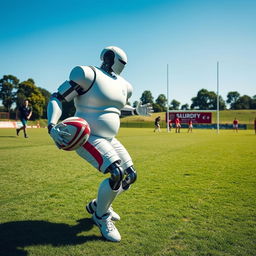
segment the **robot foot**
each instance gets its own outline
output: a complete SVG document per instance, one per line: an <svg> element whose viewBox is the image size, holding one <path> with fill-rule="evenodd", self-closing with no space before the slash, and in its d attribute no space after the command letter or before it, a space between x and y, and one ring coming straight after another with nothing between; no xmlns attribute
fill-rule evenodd
<svg viewBox="0 0 256 256"><path fill-rule="evenodd" d="M93 199L92 201L87 204L85 208L89 214L94 214L96 212L97 204L96 199ZM110 208L109 207L107 214L108 212L111 216L111 220L114 221L119 221L120 219L120 217L113 209L111 205Z"/></svg>
<svg viewBox="0 0 256 256"><path fill-rule="evenodd" d="M108 213L104 214L102 217L98 217L95 212L93 215L93 219L96 225L98 226L103 237L108 240L114 242L118 242L121 240L121 236L111 219L111 215Z"/></svg>

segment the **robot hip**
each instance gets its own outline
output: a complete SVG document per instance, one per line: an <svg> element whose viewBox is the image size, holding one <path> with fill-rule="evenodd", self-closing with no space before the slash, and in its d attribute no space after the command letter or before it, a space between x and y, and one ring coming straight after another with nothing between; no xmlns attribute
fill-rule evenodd
<svg viewBox="0 0 256 256"><path fill-rule="evenodd" d="M77 154L101 172L105 173L106 169L114 162L119 162L122 169L126 169L134 164L128 152L122 144L115 138L105 138L93 135L90 135L89 139L83 146L76 150Z"/></svg>

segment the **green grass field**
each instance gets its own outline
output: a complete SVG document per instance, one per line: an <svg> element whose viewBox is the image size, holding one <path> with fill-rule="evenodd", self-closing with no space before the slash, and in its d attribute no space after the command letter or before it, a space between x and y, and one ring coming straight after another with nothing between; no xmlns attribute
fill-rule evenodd
<svg viewBox="0 0 256 256"><path fill-rule="evenodd" d="M46 129L28 129L29 138L15 137L15 129L0 129L0 256L7 256L120 256L182 256L256 256L256 250L256 136L253 130L240 131L236 133L231 130L218 133L213 130L196 130L190 135L184 130L179 134L165 132L153 133L153 129L132 129L122 128L117 137L126 147L132 156L138 175L138 179L131 189L117 198L113 205L114 209L121 215L121 221L115 224L123 237L121 243L114 243L103 240L98 229L84 209L85 204L96 196L97 188L104 176L86 163L73 152L64 152L56 148L47 133Z"/></svg>

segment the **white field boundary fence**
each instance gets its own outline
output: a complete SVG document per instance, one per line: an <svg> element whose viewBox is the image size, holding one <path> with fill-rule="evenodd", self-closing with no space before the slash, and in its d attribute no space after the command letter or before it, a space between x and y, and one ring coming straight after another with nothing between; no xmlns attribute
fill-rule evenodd
<svg viewBox="0 0 256 256"><path fill-rule="evenodd" d="M22 123L18 121L0 121L0 128L14 128L16 129L22 127ZM39 122L37 125L28 125L27 128L40 128Z"/></svg>

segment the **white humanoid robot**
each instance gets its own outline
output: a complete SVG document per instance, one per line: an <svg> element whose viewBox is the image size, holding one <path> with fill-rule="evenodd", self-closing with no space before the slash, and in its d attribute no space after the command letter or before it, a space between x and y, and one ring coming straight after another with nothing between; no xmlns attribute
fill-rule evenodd
<svg viewBox="0 0 256 256"><path fill-rule="evenodd" d="M62 145L67 143L64 138L63 133L55 126L62 114L62 100L69 101L74 100L76 111L75 116L83 118L89 123L91 130L91 134L87 142L76 151L80 156L104 174L110 173L110 177L103 180L98 189L97 199L94 199L86 205L86 209L93 217L94 222L98 225L102 234L107 240L114 241L120 241L121 237L113 222L120 219L119 215L113 211L111 204L118 195L129 188L131 184L135 182L137 175L131 157L124 147L115 137L119 129L120 123L120 115L150 115L153 110L150 104L141 105L140 102L135 109L126 104L128 99L132 93L132 86L123 78L120 75L127 62L127 56L123 50L115 46L105 47L101 53L100 57L103 62L100 68L92 66L78 66L73 69L70 74L69 80L60 85L57 92L52 95L48 105L48 130L50 135L56 143Z"/></svg>

